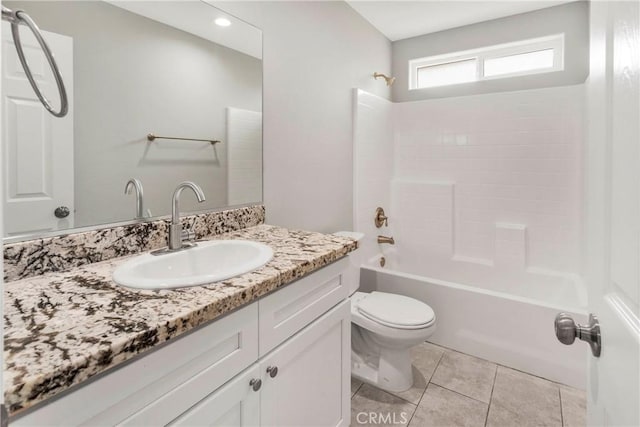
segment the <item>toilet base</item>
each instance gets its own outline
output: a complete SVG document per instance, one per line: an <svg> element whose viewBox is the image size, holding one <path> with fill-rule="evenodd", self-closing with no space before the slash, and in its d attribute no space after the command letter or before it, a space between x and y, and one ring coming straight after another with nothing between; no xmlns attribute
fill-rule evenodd
<svg viewBox="0 0 640 427"><path fill-rule="evenodd" d="M353 377L361 381L372 385L383 390L394 392L400 392L405 391L411 388L413 384L413 375L409 349L392 349L386 348L380 350L379 356L372 361L370 356L366 362L356 353L352 351L352 355L351 372Z"/></svg>

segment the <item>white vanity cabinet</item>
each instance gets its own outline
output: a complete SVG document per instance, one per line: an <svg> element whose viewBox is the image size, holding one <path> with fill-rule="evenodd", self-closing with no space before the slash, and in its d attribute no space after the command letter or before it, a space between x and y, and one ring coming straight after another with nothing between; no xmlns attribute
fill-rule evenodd
<svg viewBox="0 0 640 427"><path fill-rule="evenodd" d="M261 392L261 426L348 426L350 421L350 303L345 301L261 360L260 364L263 380ZM273 368L277 369L276 374L272 376Z"/></svg>
<svg viewBox="0 0 640 427"><path fill-rule="evenodd" d="M92 380L11 421L12 426L52 425L193 426L347 426L350 418L350 306L348 300L348 283L342 278L348 267L348 260L342 259L288 285L253 303Z"/></svg>
<svg viewBox="0 0 640 427"><path fill-rule="evenodd" d="M258 301L259 319L259 347L260 357L258 362L175 420L171 425L190 427L195 426L290 426L294 427L315 426L348 426L350 419L350 306L348 300L348 284L343 278L347 265L344 259L328 266ZM256 400L260 406L256 410Z"/></svg>
<svg viewBox="0 0 640 427"><path fill-rule="evenodd" d="M203 400L172 422L170 426L290 426L294 427L313 426L349 426L350 348L350 334L349 304L346 300L265 357Z"/></svg>

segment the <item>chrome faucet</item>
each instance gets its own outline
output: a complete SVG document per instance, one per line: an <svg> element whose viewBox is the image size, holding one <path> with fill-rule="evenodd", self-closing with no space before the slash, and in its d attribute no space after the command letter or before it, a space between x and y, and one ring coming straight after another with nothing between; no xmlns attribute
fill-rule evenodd
<svg viewBox="0 0 640 427"><path fill-rule="evenodd" d="M143 192L143 188L142 184L140 180L136 178L132 178L127 181L124 189L125 194L131 194L133 188L135 189L136 195L136 219L144 218L144 211L143 204L144 206Z"/></svg>
<svg viewBox="0 0 640 427"><path fill-rule="evenodd" d="M206 200L205 196L201 188L196 184L190 181L187 181L180 183L174 192L172 200L172 217L169 229L168 240L168 250L173 251L178 250L183 248L183 241L185 238L189 238L189 233L184 231L180 220L179 205L179 199L182 192L185 188L190 188L196 195L198 202L202 203Z"/></svg>
<svg viewBox="0 0 640 427"><path fill-rule="evenodd" d="M394 239L393 237L389 237L380 235L377 238L377 242L380 244L389 244L394 245L395 243Z"/></svg>

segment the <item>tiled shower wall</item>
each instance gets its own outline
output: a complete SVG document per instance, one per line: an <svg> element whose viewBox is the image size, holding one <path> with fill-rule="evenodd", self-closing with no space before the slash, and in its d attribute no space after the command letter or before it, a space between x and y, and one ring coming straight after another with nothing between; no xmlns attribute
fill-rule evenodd
<svg viewBox="0 0 640 427"><path fill-rule="evenodd" d="M555 274L580 273L581 209L581 158L583 86L572 86L441 99L393 104L394 154L386 160L393 165L390 212L400 269L445 280L494 285L501 281L522 280L532 273Z"/></svg>
<svg viewBox="0 0 640 427"><path fill-rule="evenodd" d="M262 113L238 108L227 107L226 120L227 138L227 205L232 206L244 204L262 200L262 177L263 173L262 166Z"/></svg>
<svg viewBox="0 0 640 427"><path fill-rule="evenodd" d="M377 234L389 234L389 229L385 227L378 229L374 226L374 215L377 207L382 207L389 213L391 202L391 183L393 175L393 103L385 99L361 90L354 90L354 99L354 223L356 230L365 233L365 237L356 256L364 261L377 254L378 250L376 239Z"/></svg>

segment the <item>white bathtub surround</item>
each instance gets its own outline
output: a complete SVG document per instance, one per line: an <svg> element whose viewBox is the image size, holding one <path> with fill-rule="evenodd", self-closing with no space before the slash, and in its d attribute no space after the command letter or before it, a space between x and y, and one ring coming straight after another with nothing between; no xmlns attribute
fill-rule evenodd
<svg viewBox="0 0 640 427"><path fill-rule="evenodd" d="M429 265L430 275L446 280L486 286L497 280L510 287L515 279L521 282L547 280L554 282L559 277L570 277L581 272L581 186L583 85L403 103L393 103L362 91L355 91L354 124L355 226L367 235L363 245L364 253L373 254L381 250L373 243L377 234L393 234L402 261L417 255L417 262ZM374 209L380 205L386 209L390 226L378 229L373 226ZM389 123L388 114L393 114L393 123Z"/></svg>
<svg viewBox="0 0 640 427"><path fill-rule="evenodd" d="M558 276L580 275L581 209L581 182L583 85L482 95L394 104L395 163L391 211L399 226L394 230L398 248L404 261L408 253L419 256L418 262L430 264L428 276L473 285L491 286L495 282L508 286L514 283L552 281Z"/></svg>
<svg viewBox="0 0 640 427"><path fill-rule="evenodd" d="M226 112L227 146L227 205L231 206L245 203L248 201L261 200L262 196L262 113L238 108L227 107Z"/></svg>
<svg viewBox="0 0 640 427"><path fill-rule="evenodd" d="M388 234L391 227L376 228L374 224L375 211L377 207L382 207L389 217L391 209L391 182L393 174L393 155L394 151L392 113L393 103L385 99L361 90L354 90L354 158L354 224L357 231L365 233L365 237L360 243L359 256L366 259L379 253L379 246L376 241L377 234ZM391 216L388 223L393 226L395 219Z"/></svg>
<svg viewBox="0 0 640 427"><path fill-rule="evenodd" d="M495 223L495 253L494 258L496 267L504 269L515 269L522 270L526 268L527 264L527 227L521 224Z"/></svg>
<svg viewBox="0 0 640 427"><path fill-rule="evenodd" d="M582 229L582 163L583 85L392 104L362 91L356 92L354 144L355 162L355 229L367 233L362 247L369 258L361 277L363 290L398 293L416 298L430 305L438 315L438 329L429 340L518 369L578 387L584 387L586 352L583 348L568 348L556 342L552 322L557 311L569 311L584 321L586 295L580 278ZM377 230L372 223L376 204L384 204L390 227ZM393 246L375 244L376 234L392 235L397 243ZM390 130L381 117L391 111L394 119ZM386 258L386 267L380 268L380 255Z"/></svg>

